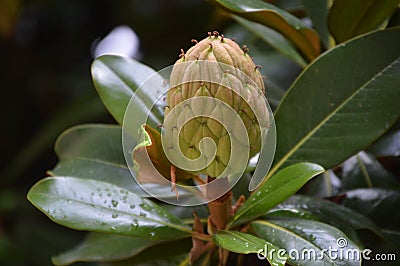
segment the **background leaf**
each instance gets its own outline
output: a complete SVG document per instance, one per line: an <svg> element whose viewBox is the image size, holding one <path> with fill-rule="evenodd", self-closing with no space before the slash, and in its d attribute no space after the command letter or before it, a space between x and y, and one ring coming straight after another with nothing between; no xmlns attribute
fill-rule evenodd
<svg viewBox="0 0 400 266"><path fill-rule="evenodd" d="M363 188L372 187L394 189L400 189L400 183L398 179L391 173L384 168L379 162L379 161L369 154L365 152L361 152L356 155L350 158L343 163L342 170L342 190L348 190L358 188Z"/></svg>
<svg viewBox="0 0 400 266"><path fill-rule="evenodd" d="M275 208L269 211L266 215L272 217L295 217L305 219L310 219L326 223L339 228L346 233L361 229L368 229L379 235L381 234L380 229L369 219L360 213L327 200L299 195L295 195Z"/></svg>
<svg viewBox="0 0 400 266"><path fill-rule="evenodd" d="M350 156L363 149L385 132L400 116L398 105L400 101L400 48L400 29L390 29L363 36L333 49L323 55L316 60L299 76L282 101L275 114L278 140L275 158L275 164L269 173L270 176L280 167L303 161L309 161L317 163L328 169L337 165Z"/></svg>
<svg viewBox="0 0 400 266"><path fill-rule="evenodd" d="M400 155L400 121L398 120L394 126L372 145L367 149L376 156L380 157L383 156L394 156L399 157Z"/></svg>
<svg viewBox="0 0 400 266"><path fill-rule="evenodd" d="M339 193L341 189L342 182L336 174L335 174L333 170L327 170L322 174L318 176L309 182L302 190L306 195L311 196L318 198L330 197L335 195Z"/></svg>
<svg viewBox="0 0 400 266"><path fill-rule="evenodd" d="M127 236L96 233L89 233L82 243L68 251L65 252L52 258L53 265L68 265L77 262L95 262L119 260L127 259L136 255L145 249L158 243L159 242L155 241Z"/></svg>
<svg viewBox="0 0 400 266"><path fill-rule="evenodd" d="M319 35L326 48L330 48L332 46L331 36L327 25L328 17L330 6L330 0L302 0L306 12L313 24L314 29L315 28Z"/></svg>
<svg viewBox="0 0 400 266"><path fill-rule="evenodd" d="M287 167L282 170L262 184L246 201L236 213L228 224L228 229L244 223L265 214L270 209L287 199L300 189L305 183L313 177L323 172L324 170L321 166L309 163L301 163Z"/></svg>
<svg viewBox="0 0 400 266"><path fill-rule="evenodd" d="M165 85L165 80L149 67L129 58L113 55L105 55L97 58L93 63L91 69L93 81L101 99L108 110L120 125L122 125L125 111L131 98L138 87L143 84L146 80L152 76L152 82L150 87L133 99L139 101L135 106L138 115L142 114L146 118L149 114L149 119L148 123L154 128L161 124L163 119L163 110L160 108L151 108L161 94L161 87Z"/></svg>
<svg viewBox="0 0 400 266"><path fill-rule="evenodd" d="M285 265L286 258L279 258L276 253L267 252L273 249L278 250L278 247L270 243L252 235L239 232L235 231L220 231L213 235L213 241L220 247L236 253L246 254L255 253L263 254L272 265Z"/></svg>
<svg viewBox="0 0 400 266"><path fill-rule="evenodd" d="M269 221L256 221L252 222L252 227L256 234L267 241L284 249L290 254L294 255L293 249L300 254L295 260L289 255L288 262L294 265L300 266L321 265L361 265L361 259L355 260L346 257L342 258L338 257L334 260L328 256L328 252L322 250L330 250L334 249L341 250L337 243L337 239L345 239L346 243L345 247L342 249L345 255L346 250L358 250L361 257L361 252L357 246L351 241L340 231L334 227L319 222L299 219L273 219ZM315 258L312 257L313 252L303 253L305 250L309 251L314 250ZM307 254L311 254L311 257L307 257ZM300 256L304 253L304 257Z"/></svg>
<svg viewBox="0 0 400 266"><path fill-rule="evenodd" d="M111 184L98 181L71 177L57 177L55 178L47 178L40 181L31 188L28 194L28 198L31 203L43 212L52 220L64 226L79 230L114 233L151 239L155 240L176 239L190 235L190 230L177 218L168 213L168 212L149 200L141 198L125 189Z"/></svg>
<svg viewBox="0 0 400 266"><path fill-rule="evenodd" d="M378 28L388 17L394 13L399 4L399 0L388 0L384 1L378 0L354 0L350 2L346 0L335 0L330 10L328 21L329 28L338 43L343 42L351 38L373 30Z"/></svg>
<svg viewBox="0 0 400 266"><path fill-rule="evenodd" d="M266 26L277 31L283 35L295 45L305 56L310 62L320 54L320 41L318 36L315 31L309 28L300 20L283 10L278 8L275 6L259 0L249 0L245 2L241 2L229 0L215 0L213 1L230 12Z"/></svg>
<svg viewBox="0 0 400 266"><path fill-rule="evenodd" d="M307 64L301 56L289 41L277 32L261 24L250 21L245 19L238 16L232 16L234 20L250 31L256 35L262 40L269 44L272 47L281 53L304 68Z"/></svg>
<svg viewBox="0 0 400 266"><path fill-rule="evenodd" d="M396 230L400 231L400 214L398 211L398 206L400 206L400 191L394 190L375 188L370 189L366 188L362 188L358 189L352 190L346 192L346 197L343 201L343 205L358 212L363 214L368 217L381 227L387 229Z"/></svg>
<svg viewBox="0 0 400 266"><path fill-rule="evenodd" d="M102 266L133 266L131 265L140 266L174 266L181 265L180 263L187 258L190 251L191 245L191 239L181 239L179 240L169 241L150 247L137 255L129 259L120 261L110 262L102 262L97 265Z"/></svg>

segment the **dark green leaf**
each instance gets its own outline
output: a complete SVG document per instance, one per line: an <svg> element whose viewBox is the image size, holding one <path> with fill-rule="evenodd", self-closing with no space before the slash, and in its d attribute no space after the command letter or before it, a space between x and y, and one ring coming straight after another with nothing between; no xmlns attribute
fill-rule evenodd
<svg viewBox="0 0 400 266"><path fill-rule="evenodd" d="M304 190L306 195L317 197L317 198L330 197L339 193L341 189L341 181L332 170L329 170L313 179Z"/></svg>
<svg viewBox="0 0 400 266"><path fill-rule="evenodd" d="M230 228L245 223L265 214L270 209L287 199L295 193L309 180L313 177L325 171L321 166L309 163L300 163L288 167L282 170L262 184L246 201L238 211L237 211L228 224L228 228Z"/></svg>
<svg viewBox="0 0 400 266"><path fill-rule="evenodd" d="M149 67L129 58L113 55L105 55L97 58L93 63L91 69L93 81L96 88L105 106L118 123L122 125L125 112L129 102L137 88L141 86L148 78L152 77L152 86L143 91L135 95L133 100L138 102L134 105L138 116L147 117L149 114L149 119L148 124L155 128L158 125L162 123L163 112L160 108L153 109L153 104L157 102L157 98L161 95L160 91L161 87L165 85L162 77L158 76L157 72Z"/></svg>
<svg viewBox="0 0 400 266"><path fill-rule="evenodd" d="M54 178L47 178L40 181L31 188L28 194L28 198L31 203L43 212L52 220L60 224L74 229L121 234L126 235L152 239L154 240L175 239L181 238L190 235L190 230L181 221L151 201L140 197L125 189L111 184L93 180L70 177L58 177Z"/></svg>
<svg viewBox="0 0 400 266"><path fill-rule="evenodd" d="M300 20L283 10L278 8L275 6L259 0L249 0L245 2L241 1L241 2L230 0L214 0L215 3L233 13L245 18L264 25L279 32L294 44L305 56L310 62L320 54L320 41L318 36L315 31L309 28Z"/></svg>
<svg viewBox="0 0 400 266"><path fill-rule="evenodd" d="M261 24L249 21L238 16L233 16L234 19L240 24L247 29L252 32L268 44L281 53L304 68L307 64L291 43L280 34L273 30Z"/></svg>
<svg viewBox="0 0 400 266"><path fill-rule="evenodd" d="M294 195L288 200L268 212L266 216L281 216L288 217L288 213L293 217L316 220L330 224L341 229L342 231L347 232L362 229L368 229L379 235L381 234L380 229L369 219L363 215L350 209L326 200L310 197L298 195Z"/></svg>
<svg viewBox="0 0 400 266"><path fill-rule="evenodd" d="M127 236L96 233L89 233L82 243L72 249L54 257L52 259L53 264L58 265L68 265L78 261L87 262L91 262L110 261L126 259L136 255L145 249L158 243L158 242L150 240L131 237Z"/></svg>
<svg viewBox="0 0 400 266"><path fill-rule="evenodd" d="M396 9L399 5L399 0L388 0L384 1L380 0L355 0L351 1L343 0L335 0L332 6L329 14L328 23L331 32L339 44L351 38L378 28Z"/></svg>
<svg viewBox="0 0 400 266"><path fill-rule="evenodd" d="M330 6L329 7L330 0L302 0L305 9L308 15L312 21L314 27L319 34L320 37L326 48L332 47L332 42L327 23L329 10Z"/></svg>
<svg viewBox="0 0 400 266"><path fill-rule="evenodd" d="M93 179L113 184L126 189L142 197L150 196L141 188L144 187L158 193L157 194L159 198L167 198L176 197L176 193L172 191L170 186L146 183L140 186L135 182L133 177L126 164L122 148L121 127L112 125L92 124L80 125L69 129L63 132L59 137L55 145L55 150L60 160L54 169L48 172L53 176L70 176L88 179ZM186 195L188 191L180 190L180 197Z"/></svg>
<svg viewBox="0 0 400 266"><path fill-rule="evenodd" d="M62 160L57 163L56 167L48 172L51 176L70 176L88 179L93 179L110 183L129 190L134 193L143 197L147 195L137 184L134 180L128 168L113 164L109 163L96 161L89 158L88 159L82 158L73 158Z"/></svg>
<svg viewBox="0 0 400 266"><path fill-rule="evenodd" d="M122 148L122 141L121 137L122 131L120 126L100 124L90 124L86 125L81 125L70 128L63 132L58 138L55 144L55 151L60 160L63 160L73 158L89 158L101 162L113 163L120 166L126 167L125 161Z"/></svg>
<svg viewBox="0 0 400 266"><path fill-rule="evenodd" d="M390 29L363 36L333 49L321 56L304 71L289 90L276 111L275 118L278 138L274 165L269 173L269 177L282 166L304 161L309 161L317 163L328 169L338 165L350 156L363 149L385 132L400 116L398 105L400 101L400 59L400 29Z"/></svg>
<svg viewBox="0 0 400 266"><path fill-rule="evenodd" d="M181 262L188 258L188 254L191 248L191 239L182 239L164 243L150 247L134 257L127 260L112 262L104 262L99 264L99 266L133 266L131 265L140 266L174 266L181 265Z"/></svg>
<svg viewBox="0 0 400 266"><path fill-rule="evenodd" d="M345 161L342 167L342 184L343 190L348 190L357 188L361 188L374 187L378 188L399 189L400 187L400 183L398 179L392 174L385 169L374 157L369 154L364 152L361 152L356 155Z"/></svg>
<svg viewBox="0 0 400 266"><path fill-rule="evenodd" d="M374 188L372 189L357 189L346 192L346 197L343 202L343 205L356 211L363 214L368 217L381 227L388 229L396 230L400 231L400 215L398 208L400 205L400 191L383 189Z"/></svg>
<svg viewBox="0 0 400 266"><path fill-rule="evenodd" d="M397 121L395 125L379 139L372 146L368 147L368 151L372 152L375 156L380 156L378 157L387 156L394 156L399 157L400 155L400 121Z"/></svg>
<svg viewBox="0 0 400 266"><path fill-rule="evenodd" d="M235 231L220 231L213 235L213 241L220 247L236 253L245 254L255 253L261 255L266 258L271 265L285 265L287 258L286 256L278 256L278 253L269 252L271 249L278 250L278 247L264 240L249 234L247 234Z"/></svg>
<svg viewBox="0 0 400 266"><path fill-rule="evenodd" d="M294 265L300 266L321 265L361 265L361 252L355 244L347 238L345 234L334 227L316 221L297 219L273 219L269 221L258 221L252 222L252 227L258 236L273 244L285 249L289 255L288 262ZM328 250L337 249L336 258L330 256ZM351 254L348 256L339 257L340 250L345 254ZM339 240L346 244L341 248L338 246ZM350 256L356 253L359 255L358 260Z"/></svg>

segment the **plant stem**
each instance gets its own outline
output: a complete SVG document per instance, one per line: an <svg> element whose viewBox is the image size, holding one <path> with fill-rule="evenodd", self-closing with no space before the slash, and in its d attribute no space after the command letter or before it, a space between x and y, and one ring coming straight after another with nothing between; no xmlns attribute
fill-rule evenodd
<svg viewBox="0 0 400 266"><path fill-rule="evenodd" d="M363 176L369 188L371 188L373 187L372 182L367 170L363 161L359 154L357 154L356 157L357 161L359 165Z"/></svg>
<svg viewBox="0 0 400 266"><path fill-rule="evenodd" d="M225 229L226 225L232 216L233 215L232 210L232 192L230 189L227 193L220 197L208 203L208 205L210 213L210 218L212 223L216 226L217 230L221 230ZM211 182L214 178L208 177L208 182Z"/></svg>
<svg viewBox="0 0 400 266"><path fill-rule="evenodd" d="M210 235L208 235L200 233L193 231L191 233L192 237L205 241L209 241L208 242L212 240Z"/></svg>

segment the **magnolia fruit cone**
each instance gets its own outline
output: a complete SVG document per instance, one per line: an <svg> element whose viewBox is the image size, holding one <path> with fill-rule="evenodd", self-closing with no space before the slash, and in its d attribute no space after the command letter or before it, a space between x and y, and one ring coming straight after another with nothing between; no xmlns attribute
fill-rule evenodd
<svg viewBox="0 0 400 266"><path fill-rule="evenodd" d="M247 48L242 49L233 41L215 32L190 48L186 54L181 54L180 58L173 67L170 79L170 87L166 99L167 106L165 111L164 130L179 139L177 145L169 144L168 149L179 148L183 155L190 160L196 160L203 152L207 162L198 169L184 169L190 171L207 175L213 177L221 177L226 168L234 168L237 162L230 162L232 153L233 137L239 139L235 128L237 123L244 124L246 141L239 140L237 145L241 145L239 154L242 161L247 165L249 159L260 151L262 139L262 132L269 124L269 114L264 95L264 86L262 77L257 67L247 52ZM186 100L197 100L188 102L176 112L172 111ZM227 115L230 107L237 115L235 119ZM200 143L203 138L209 138L215 143L215 147L208 142ZM225 103L229 108L222 109L219 101ZM184 120L184 125L179 127ZM168 117L170 113L173 117Z"/></svg>

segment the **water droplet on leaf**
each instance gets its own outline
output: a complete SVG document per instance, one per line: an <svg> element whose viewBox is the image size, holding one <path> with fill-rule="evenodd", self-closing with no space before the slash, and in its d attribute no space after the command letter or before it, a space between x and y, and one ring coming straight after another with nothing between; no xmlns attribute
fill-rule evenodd
<svg viewBox="0 0 400 266"><path fill-rule="evenodd" d="M113 207L115 207L113 208L117 207L118 203L117 201L113 200L111 202Z"/></svg>

